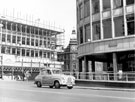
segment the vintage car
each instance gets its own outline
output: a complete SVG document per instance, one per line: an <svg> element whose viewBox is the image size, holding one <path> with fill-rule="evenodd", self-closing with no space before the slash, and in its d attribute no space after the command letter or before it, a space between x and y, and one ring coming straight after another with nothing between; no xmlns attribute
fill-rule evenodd
<svg viewBox="0 0 135 102"><path fill-rule="evenodd" d="M38 86L36 87L49 86L51 88L55 87L56 88L58 89L59 88L62 86L67 86L68 89L72 89L75 84L75 77L74 77L70 75L64 75L62 72L62 70L54 68L45 68L41 70L39 74L39 76L38 74L35 78L35 82L34 83Z"/></svg>

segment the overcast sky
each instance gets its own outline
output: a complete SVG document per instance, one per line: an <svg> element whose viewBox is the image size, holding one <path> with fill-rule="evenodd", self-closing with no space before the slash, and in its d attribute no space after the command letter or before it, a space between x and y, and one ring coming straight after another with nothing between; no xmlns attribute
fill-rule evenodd
<svg viewBox="0 0 135 102"><path fill-rule="evenodd" d="M72 32L73 27L76 28L76 0L2 0L1 3L0 10L0 14L4 14L7 13L9 15L13 15L18 16L22 18L26 18L27 15L27 19L29 19L33 18L33 20L40 18L40 22L42 23L43 21L47 24L51 23L51 24L65 29L65 37L66 45L68 44L70 36Z"/></svg>

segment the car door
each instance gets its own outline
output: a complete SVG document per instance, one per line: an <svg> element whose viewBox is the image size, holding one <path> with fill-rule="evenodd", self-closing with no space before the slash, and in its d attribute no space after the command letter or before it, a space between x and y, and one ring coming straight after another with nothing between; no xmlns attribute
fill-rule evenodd
<svg viewBox="0 0 135 102"><path fill-rule="evenodd" d="M52 80L51 79L51 74L50 70L45 70L44 75L42 78L42 83L45 85L50 85Z"/></svg>

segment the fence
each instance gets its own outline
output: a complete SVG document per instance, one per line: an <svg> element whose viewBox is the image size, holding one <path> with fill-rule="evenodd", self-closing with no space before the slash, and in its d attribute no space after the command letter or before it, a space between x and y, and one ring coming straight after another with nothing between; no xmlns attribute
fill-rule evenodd
<svg viewBox="0 0 135 102"><path fill-rule="evenodd" d="M119 73L105 72L64 72L64 74L68 75L72 75L77 79L93 80L103 80L110 81L108 80L113 81L135 81L135 72L127 72Z"/></svg>

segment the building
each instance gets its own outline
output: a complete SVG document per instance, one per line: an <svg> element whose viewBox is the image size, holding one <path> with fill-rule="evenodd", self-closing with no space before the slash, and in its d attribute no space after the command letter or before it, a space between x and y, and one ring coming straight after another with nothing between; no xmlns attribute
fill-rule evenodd
<svg viewBox="0 0 135 102"><path fill-rule="evenodd" d="M76 0L77 10L77 30L78 50L78 51L79 72L94 72L92 73L100 72L104 72L113 71L114 75L114 80L118 80L115 76L118 71L121 70L125 73L134 73L135 69L135 1L133 0Z"/></svg>
<svg viewBox="0 0 135 102"><path fill-rule="evenodd" d="M68 44L67 48L65 48L63 55L64 67L63 71L72 72L77 70L77 38L76 31L74 30L72 30L72 33L70 38L69 45Z"/></svg>
<svg viewBox="0 0 135 102"><path fill-rule="evenodd" d="M62 52L62 46L64 46L63 40L62 37L64 37L64 30L50 25L51 26L47 26L39 23L40 22L37 23L33 21L28 21L13 17L7 16L2 16L1 14L0 19L0 26L1 24L0 31L0 62L1 60L0 67L0 72L3 74L9 73L13 75L12 76L16 75L20 75L20 76L27 71L31 72L33 76L31 77L34 77L40 70L40 68L49 67L62 68L63 64L63 62L59 62L57 59L57 54L58 52Z"/></svg>

